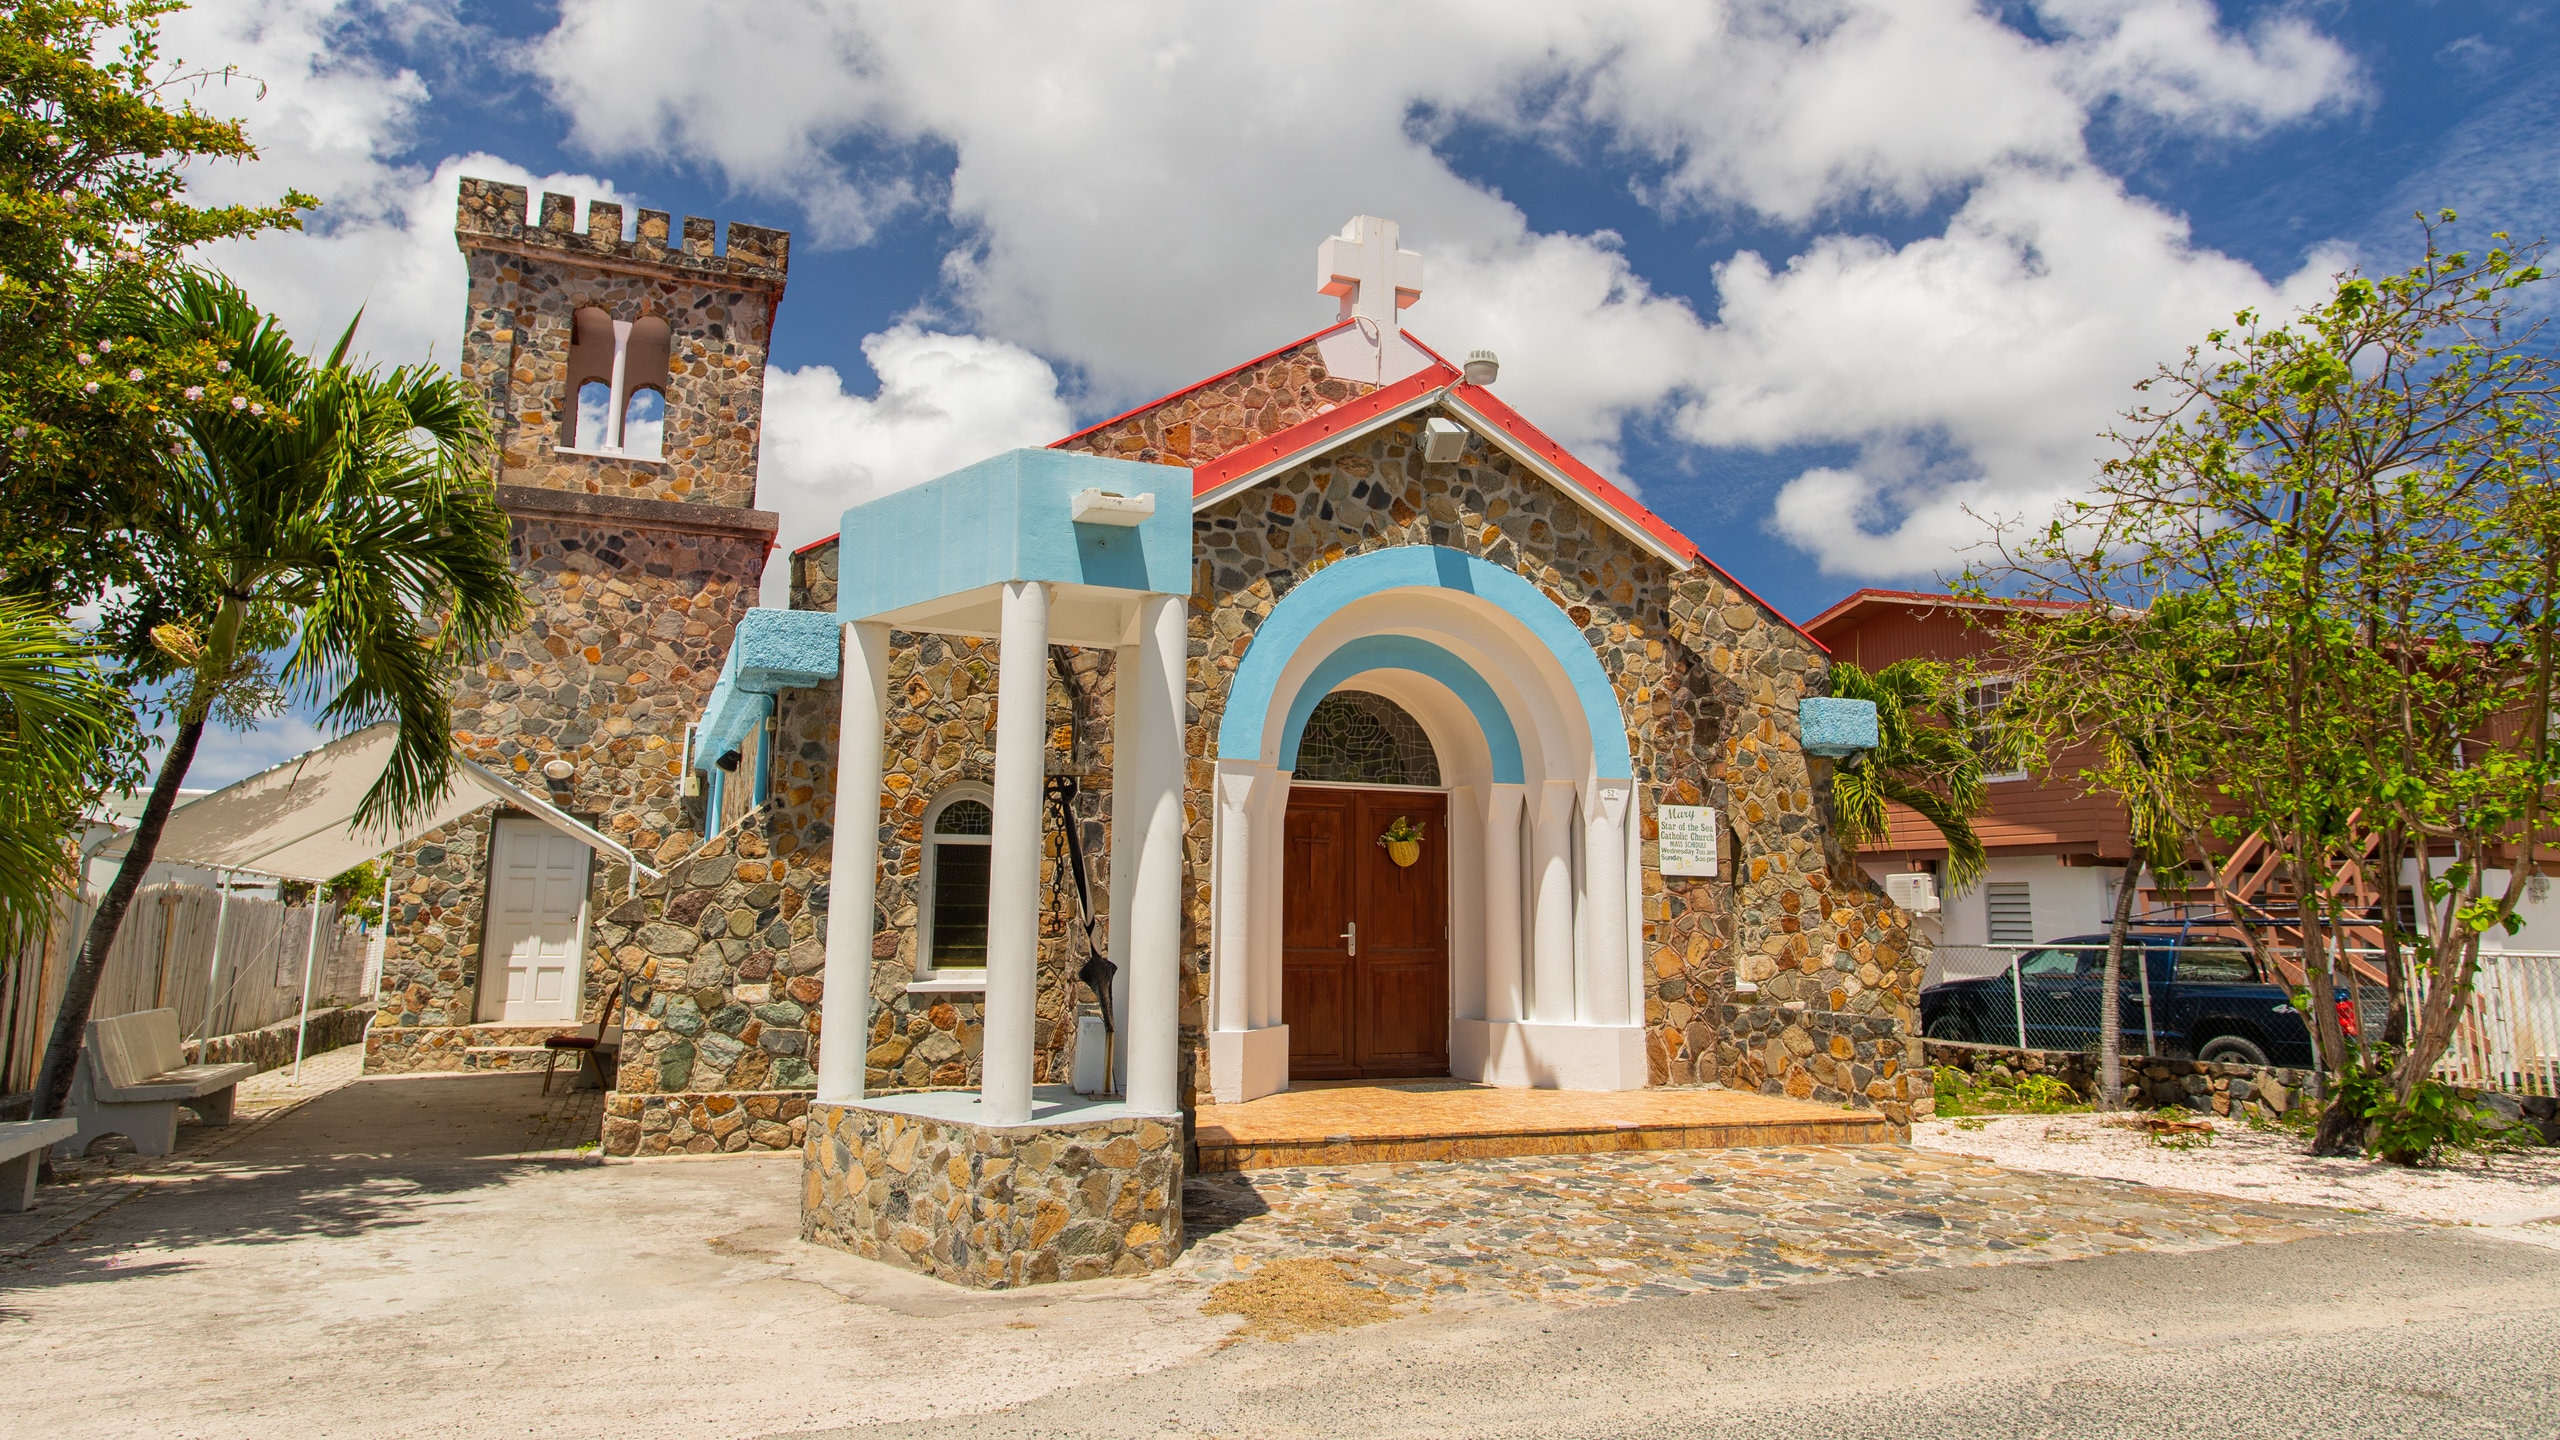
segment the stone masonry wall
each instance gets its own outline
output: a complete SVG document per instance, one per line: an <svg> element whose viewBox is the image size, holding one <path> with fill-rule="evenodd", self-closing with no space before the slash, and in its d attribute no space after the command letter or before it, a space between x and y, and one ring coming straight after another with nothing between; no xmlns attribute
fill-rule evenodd
<svg viewBox="0 0 2560 1440"><path fill-rule="evenodd" d="M511 557L531 619L494 654L459 671L452 703L457 748L647 855L682 856L698 843L681 786L683 736L709 694L740 615L751 605L766 543L752 524L741 530L669 530L638 522L518 511L511 527ZM392 877L394 916L387 937L377 1034L368 1049L379 1065L405 1068L404 1049L427 1038L400 1031L472 1024L478 1019L484 887L493 807L456 822L395 854ZM599 862L592 871L591 913L601 916L624 898L624 866ZM590 1008L600 1003L601 946L590 945ZM554 759L575 767L565 782L543 773Z"/></svg>
<svg viewBox="0 0 2560 1440"><path fill-rule="evenodd" d="M606 1154L797 1148L824 1035L820 1001L833 840L834 765L841 702L835 689L787 691L779 698L771 800L670 867L668 879L604 913L595 946L635 995L604 1137ZM896 635L884 749L879 929L874 948L872 1022L864 1044L868 1092L977 1086L983 1004L976 992L911 993L925 807L952 781L992 777L992 751L970 737L993 733L993 647L978 641ZM1072 908L1064 850L1053 830L1045 859L1034 1081L1064 1080L1071 1063L1081 952L1070 931ZM1052 771L1108 769L1089 738L1096 732L1065 683L1052 680ZM1083 797L1098 901L1108 887L1104 840L1107 789ZM1108 684L1100 656L1077 656L1077 687ZM722 1123L732 1105L747 1106L736 1123Z"/></svg>
<svg viewBox="0 0 2560 1440"><path fill-rule="evenodd" d="M802 1238L971 1287L991 1289L1142 1273L1170 1264L1181 1248L1181 1127L1145 1118L1119 1118L1071 1128L985 1128L829 1103L813 1108L814 1132L805 1152Z"/></svg>

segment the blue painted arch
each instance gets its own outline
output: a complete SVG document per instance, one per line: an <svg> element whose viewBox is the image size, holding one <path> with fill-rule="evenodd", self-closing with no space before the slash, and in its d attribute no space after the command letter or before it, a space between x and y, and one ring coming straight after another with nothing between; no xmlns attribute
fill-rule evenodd
<svg viewBox="0 0 2560 1440"><path fill-rule="evenodd" d="M1611 682L1579 631L1554 603L1518 574L1445 546L1398 546L1351 557L1318 571L1283 597L1260 626L1233 679L1217 741L1220 758L1257 760L1270 709L1286 665L1317 628L1347 605L1385 591L1412 588L1452 590L1484 599L1520 625L1561 667L1588 729L1599 779L1630 779L1633 771L1624 723ZM1292 757L1302 716L1293 705L1284 739ZM1307 708L1328 689L1311 679L1300 692ZM1442 649L1440 653L1465 670L1457 657ZM1390 668L1372 661L1361 669ZM1476 686L1485 682L1468 670Z"/></svg>
<svg viewBox="0 0 2560 1440"><path fill-rule="evenodd" d="M1418 673L1445 685L1464 703L1481 728L1490 754L1493 781L1500 783L1523 783L1524 769L1520 746L1509 715L1487 682L1459 656L1429 641L1401 635L1372 635L1354 639L1328 655L1305 680L1290 708L1283 728L1278 768L1294 771L1304 727L1316 704L1344 680L1364 672L1388 669Z"/></svg>

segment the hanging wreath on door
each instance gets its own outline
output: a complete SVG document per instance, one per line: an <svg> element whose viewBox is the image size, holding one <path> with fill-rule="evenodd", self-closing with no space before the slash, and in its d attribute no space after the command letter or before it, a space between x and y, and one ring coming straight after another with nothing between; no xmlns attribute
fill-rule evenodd
<svg viewBox="0 0 2560 1440"><path fill-rule="evenodd" d="M1422 829L1407 817L1399 815L1376 842L1386 850L1392 862L1401 868L1411 866L1418 861L1421 851Z"/></svg>

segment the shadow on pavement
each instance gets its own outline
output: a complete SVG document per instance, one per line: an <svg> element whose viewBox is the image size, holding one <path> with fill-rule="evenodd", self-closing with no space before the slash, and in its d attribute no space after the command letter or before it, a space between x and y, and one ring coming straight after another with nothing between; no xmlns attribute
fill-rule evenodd
<svg viewBox="0 0 2560 1440"><path fill-rule="evenodd" d="M205 1246L278 1243L300 1238L392 1233L420 1223L433 1207L494 1187L531 1170L601 1168L598 1157L558 1148L562 1135L595 1136L600 1093L542 1090L539 1075L371 1076L322 1095L218 1153L114 1178L140 1186L141 1192L0 1269L0 1293L165 1273L192 1265L189 1252ZM18 1317L0 1303L0 1317Z"/></svg>

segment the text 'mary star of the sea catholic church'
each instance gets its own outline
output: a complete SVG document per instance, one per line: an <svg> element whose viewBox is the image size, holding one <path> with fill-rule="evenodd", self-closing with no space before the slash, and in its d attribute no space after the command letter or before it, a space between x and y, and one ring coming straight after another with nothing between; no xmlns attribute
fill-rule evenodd
<svg viewBox="0 0 2560 1440"><path fill-rule="evenodd" d="M1440 1076L1552 1091L1719 1085L1874 1109L1898 1126L1919 1098L1914 937L1844 851L1815 802L1841 722L1820 646L1499 398L1492 355L1454 364L1402 328L1426 278L1392 223L1363 215L1318 246L1317 289L1339 309L1316 333L1043 448L1011 451L845 511L840 534L792 554L789 609L752 608L776 518L754 508L763 365L788 263L787 234L642 210L627 240L620 207L547 195L530 223L523 188L466 179L457 231L471 274L463 366L495 416L527 627L464 676L454 718L466 754L511 770L624 849L595 851L535 818L485 811L406 851L368 1065L381 1070L508 1068L613 1000L623 1035L601 1137L608 1154L794 1149L807 1157L804 1229L811 1237L984 1285L1146 1269L1177 1252L1185 1116L1313 1081ZM1112 960L1110 1036L1080 969L1098 951Z"/></svg>

